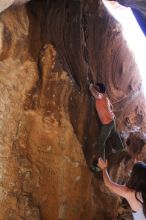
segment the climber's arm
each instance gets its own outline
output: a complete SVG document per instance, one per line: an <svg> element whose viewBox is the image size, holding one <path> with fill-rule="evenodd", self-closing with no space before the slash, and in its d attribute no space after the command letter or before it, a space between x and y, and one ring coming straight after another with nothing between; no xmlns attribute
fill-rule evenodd
<svg viewBox="0 0 146 220"><path fill-rule="evenodd" d="M98 166L101 168L103 175L103 179L105 184L109 189L111 191L115 193L120 196L125 198L128 199L129 195L129 191L128 187L124 186L125 185L120 185L112 181L107 171L107 160L106 162L103 160L101 159L103 158L99 158L98 162Z"/></svg>

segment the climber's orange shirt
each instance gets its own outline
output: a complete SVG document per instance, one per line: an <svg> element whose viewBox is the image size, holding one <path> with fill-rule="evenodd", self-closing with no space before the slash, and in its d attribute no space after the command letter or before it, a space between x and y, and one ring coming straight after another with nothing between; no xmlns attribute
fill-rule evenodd
<svg viewBox="0 0 146 220"><path fill-rule="evenodd" d="M96 109L102 124L109 124L115 117L115 116L112 110L112 106L108 97L106 96L108 95L104 95L100 93L99 94L99 98L97 98L95 99Z"/></svg>

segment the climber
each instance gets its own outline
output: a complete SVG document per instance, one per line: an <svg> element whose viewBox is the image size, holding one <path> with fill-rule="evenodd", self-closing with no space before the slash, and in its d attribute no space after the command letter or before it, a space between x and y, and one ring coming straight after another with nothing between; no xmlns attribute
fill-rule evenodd
<svg viewBox="0 0 146 220"><path fill-rule="evenodd" d="M94 85L91 83L89 87L89 89L91 93L95 99L95 102L96 110L101 122L101 126L98 139L97 153L92 159L92 165L91 163L90 168L93 172L97 172L100 171L100 170L97 165L98 158L101 157L105 159L105 147L106 141L108 138L108 137L112 135L114 137L115 143L115 147L114 147L117 151L122 150L123 150L124 147L119 135L116 130L115 117L114 113L113 112L112 104L111 104L109 99L106 93L106 88L104 84L102 83L96 83L96 85Z"/></svg>
<svg viewBox="0 0 146 220"><path fill-rule="evenodd" d="M130 177L126 185L120 185L112 181L109 176L107 170L107 160L106 162L101 158L99 158L98 163L98 165L102 171L104 183L109 189L109 190L126 199L130 206L132 210L132 213L134 220L146 220L146 164L141 161L138 162L134 164Z"/></svg>

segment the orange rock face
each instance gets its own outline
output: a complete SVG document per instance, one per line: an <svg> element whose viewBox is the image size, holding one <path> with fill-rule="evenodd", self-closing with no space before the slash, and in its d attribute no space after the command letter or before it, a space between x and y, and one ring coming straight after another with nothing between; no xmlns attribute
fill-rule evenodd
<svg viewBox="0 0 146 220"><path fill-rule="evenodd" d="M95 1L61 1L47 1L32 1L27 5L6 10L0 17L0 89L1 93L0 100L0 176L0 220L20 219L33 220L43 219L48 220L113 220L122 218L126 220L130 219L129 211L125 211L125 207L119 208L119 199L111 194L105 187L100 174L93 175L88 168L92 155L96 150L99 127L99 121L94 108L94 103L88 90L89 82L103 81L107 86L108 95L113 103L118 125L118 129L122 132L125 143L130 132L137 129L142 134L145 130L145 100L141 88L141 79L133 58L128 49L125 41L123 40L120 27L107 12L101 2ZM133 162L130 157L125 164L122 155L113 156L110 161L111 168L110 173L115 180L122 183L126 180L128 170ZM145 147L133 148L130 141L127 146L133 158L137 151L140 158L145 159Z"/></svg>

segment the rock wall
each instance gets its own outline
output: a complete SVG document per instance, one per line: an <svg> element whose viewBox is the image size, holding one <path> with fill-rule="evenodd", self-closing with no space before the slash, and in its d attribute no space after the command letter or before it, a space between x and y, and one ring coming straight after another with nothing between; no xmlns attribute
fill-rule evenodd
<svg viewBox="0 0 146 220"><path fill-rule="evenodd" d="M11 6L22 5L28 2L29 1L31 0L1 0L0 3L0 12L4 12L3 11Z"/></svg>
<svg viewBox="0 0 146 220"><path fill-rule="evenodd" d="M101 174L93 175L89 170L88 166L91 160L92 153L95 152L99 127L99 120L95 112L93 100L88 90L89 82L103 81L107 86L107 92L113 103L119 129L126 138L133 129L139 129L140 134L145 131L145 100L141 90L141 80L134 59L128 50L126 42L123 40L120 27L108 13L101 2L92 0L80 1L74 0L70 1L34 0L27 5L8 9L0 15L0 88L1 92L0 109L1 114L0 125L1 132L0 141L0 199L0 219L5 220L16 219L37 220L56 220L60 219L73 220L89 220L94 219L99 220L130 219L129 211L118 208L120 201L105 188L102 181ZM113 178L122 183L127 177L124 173L133 162L129 159L125 167L122 156L112 156L110 172ZM128 141L129 150L133 152L131 145L132 141ZM146 149L141 146L139 154ZM144 152L140 158L145 159Z"/></svg>

